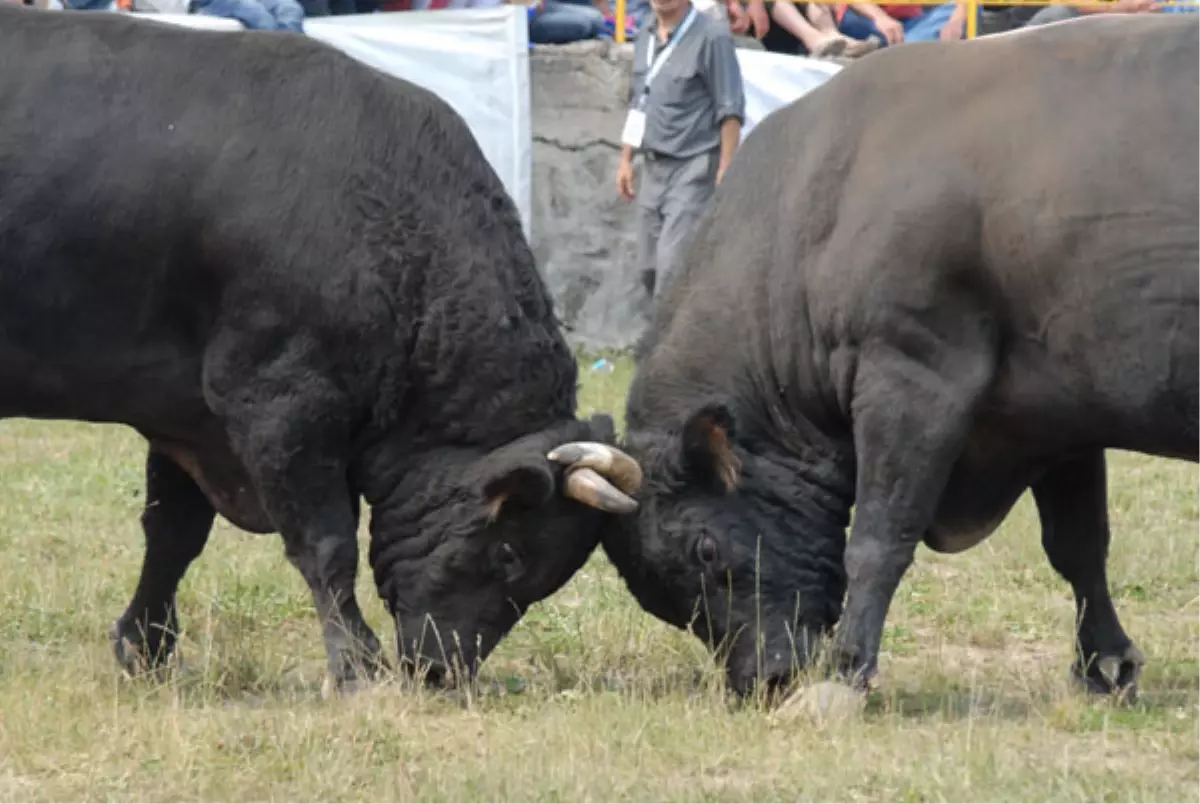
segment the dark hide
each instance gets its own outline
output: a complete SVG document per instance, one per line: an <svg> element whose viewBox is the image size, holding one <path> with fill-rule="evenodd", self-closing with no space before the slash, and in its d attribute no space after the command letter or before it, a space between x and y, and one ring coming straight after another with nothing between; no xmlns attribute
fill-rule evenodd
<svg viewBox="0 0 1200 804"><path fill-rule="evenodd" d="M609 555L646 609L678 626L695 619L699 636L727 643L730 680L742 692L759 680L780 681L811 658L812 634L835 633L834 657L843 670L864 680L874 674L886 610L919 542L947 553L968 549L992 533L1022 493L1031 489L1041 514L1047 556L1075 591L1081 615L1079 673L1096 689L1130 688L1142 661L1118 621L1108 592L1105 448L1197 460L1197 94L1197 22L1194 17L1119 16L1083 20L980 41L904 45L869 57L760 124L740 150L663 299L642 349L627 408L629 449L647 473L637 522L613 522L603 538ZM853 505L854 521L848 545L844 531Z"/></svg>
<svg viewBox="0 0 1200 804"><path fill-rule="evenodd" d="M597 542L600 514L560 495L563 472L546 461L546 452L564 440L613 440L610 420L575 421L577 371L510 200L461 118L433 94L380 73L314 40L283 33L201 32L117 15L0 10L0 415L122 423L148 440L145 565L133 601L114 629L118 654L129 666L163 657L174 643L176 586L205 543L215 512L252 532L281 532L288 556L312 588L334 674L353 679L358 661L375 664L380 646L354 600L360 498L372 505L371 554L380 593L399 621L402 657L415 659L409 635L427 631L422 650L441 675L443 652L473 670L531 603L552 594L585 561Z"/></svg>

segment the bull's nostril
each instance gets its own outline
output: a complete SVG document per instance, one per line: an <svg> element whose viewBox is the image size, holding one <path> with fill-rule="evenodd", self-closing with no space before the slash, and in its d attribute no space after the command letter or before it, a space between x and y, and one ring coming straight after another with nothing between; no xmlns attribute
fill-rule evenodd
<svg viewBox="0 0 1200 804"><path fill-rule="evenodd" d="M441 688L446 686L447 678L447 674L445 668L440 666L429 666L426 672L424 681L426 686L433 688Z"/></svg>
<svg viewBox="0 0 1200 804"><path fill-rule="evenodd" d="M400 658L399 667L411 679L420 679L427 688L445 688L453 678L443 664L425 659L414 659L408 655Z"/></svg>

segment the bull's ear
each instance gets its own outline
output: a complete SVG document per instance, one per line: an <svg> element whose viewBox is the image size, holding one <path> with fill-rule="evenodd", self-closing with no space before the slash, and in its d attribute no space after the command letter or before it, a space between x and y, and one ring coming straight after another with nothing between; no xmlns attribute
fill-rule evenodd
<svg viewBox="0 0 1200 804"><path fill-rule="evenodd" d="M555 478L544 460L517 463L499 467L484 480L482 491L491 521L499 516L501 509L507 505L517 505L530 508L538 507L548 502L555 491Z"/></svg>
<svg viewBox="0 0 1200 804"><path fill-rule="evenodd" d="M697 479L724 492L732 491L737 486L741 466L733 448L733 439L735 434L733 413L724 405L719 403L709 403L696 410L686 421L682 434L682 451L685 469Z"/></svg>

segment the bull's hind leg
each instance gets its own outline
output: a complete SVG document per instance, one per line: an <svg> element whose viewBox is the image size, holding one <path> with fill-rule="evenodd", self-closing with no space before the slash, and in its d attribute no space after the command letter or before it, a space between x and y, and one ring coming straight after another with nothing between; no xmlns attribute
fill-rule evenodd
<svg viewBox="0 0 1200 804"><path fill-rule="evenodd" d="M1077 609L1077 658L1072 667L1072 673L1094 692L1136 695L1136 681L1145 660L1121 627L1108 587L1106 565L1110 536L1107 506L1106 465L1103 451L1098 451L1056 466L1032 487L1042 524L1044 549L1054 569L1073 586Z"/></svg>
<svg viewBox="0 0 1200 804"><path fill-rule="evenodd" d="M134 675L162 664L173 653L178 629L175 599L177 588L189 565L204 549L215 515L213 507L192 479L168 457L151 449L146 460L146 489L145 506L141 517L145 539L144 561L137 587L128 609L114 625L112 637L117 659L129 674Z"/></svg>

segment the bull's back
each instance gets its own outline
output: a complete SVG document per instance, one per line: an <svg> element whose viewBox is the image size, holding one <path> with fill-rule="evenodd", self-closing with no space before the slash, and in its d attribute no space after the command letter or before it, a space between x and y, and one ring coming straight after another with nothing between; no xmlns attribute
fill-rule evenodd
<svg viewBox="0 0 1200 804"><path fill-rule="evenodd" d="M914 46L875 56L844 74L848 81L823 101L860 99L853 156L839 176L841 199L830 242L850 243L854 258L812 263L809 276L845 306L889 303L917 310L923 305L969 304L998 323L1000 360L994 389L985 409L997 426L1022 431L1050 449L1058 439L1194 457L1196 440L1197 320L1200 198L1198 187L1199 24L1188 16L1093 18L969 42ZM887 292L865 292L884 280ZM805 169L820 174L828 168L810 163Z"/></svg>
<svg viewBox="0 0 1200 804"><path fill-rule="evenodd" d="M115 15L69 14L0 7L0 104L6 122L0 130L0 413L145 423L165 410L169 419L203 414L199 371L203 352L231 285L259 283L262 299L281 290L275 278L293 269L289 295L301 305L305 267L323 262L322 251L345 250L338 205L314 201L339 194L345 161L318 157L346 144L322 117L338 110L317 110L337 88L313 80L325 75L331 84L348 79L328 51L302 37L197 31Z"/></svg>
<svg viewBox="0 0 1200 804"><path fill-rule="evenodd" d="M1007 324L1002 363L990 409L1017 427L1034 427L1039 441L1050 435L1177 457L1196 459L1200 353L1198 313L1200 242L1200 108L1200 27L1194 19L1172 15L1088 20L1061 25L1042 41L1014 34L1007 42L979 42L981 58L992 43L1009 64L1026 48L1027 87L1022 91L1008 79L986 108L987 93L966 107L981 118L1005 109L1023 130L1018 151L993 134L969 171L977 184L982 268L995 284L998 318ZM971 162L969 114L959 134L963 162Z"/></svg>
<svg viewBox="0 0 1200 804"><path fill-rule="evenodd" d="M1181 258L1196 252L1200 21L1188 15L1091 17L967 42L917 44L881 52L843 72L800 101L768 118L739 154L751 178L737 192L759 196L777 190L790 201L766 210L812 284L822 282L821 248L836 229L954 238L965 229L964 243L982 248L980 265L1026 306L1047 295L1026 290L1077 269L1060 258L1088 247L1106 256L1116 241L1150 236L1172 240ZM835 276L865 283L875 278L846 265ZM902 268L937 272L938 249L930 249L933 265Z"/></svg>
<svg viewBox="0 0 1200 804"><path fill-rule="evenodd" d="M309 234L318 212L333 207L351 158L333 159L338 147L361 155L365 145L353 140L354 114L367 71L344 55L304 37L276 34L200 31L117 15L79 15L0 8L0 105L6 117L0 136L0 222L4 232L5 269L35 270L29 263L48 260L35 273L84 257L92 263L119 261L122 269L73 275L73 283L146 287L165 262L180 270L191 270L200 257L214 264L244 255L213 253L218 246L232 250L239 239L248 247L266 229L281 235L272 246L285 257L317 248L324 239ZM325 194L323 205L311 198Z"/></svg>
<svg viewBox="0 0 1200 804"><path fill-rule="evenodd" d="M743 145L655 319L645 372L686 376L704 361L694 346L697 332L740 332L742 373L798 385L816 413L844 399L844 348L869 336L854 327L869 326L883 303L914 311L930 304L935 293L964 288L1003 329L1000 373L990 406L1007 424L1051 428L1065 437L1127 439L1125 446L1169 453L1191 419L1191 452L1195 451L1198 78L1198 21L1183 15L1085 19L971 42L905 46L871 56L762 122Z"/></svg>
<svg viewBox="0 0 1200 804"><path fill-rule="evenodd" d="M840 101L861 93L852 158L846 164L839 214L852 220L890 204L909 206L908 214L879 222L883 227L938 233L947 241L965 229L971 235L962 242L979 249L979 271L989 273L1002 295L1039 318L1058 303L1059 290L1070 284L1097 285L1086 280L1102 269L1113 277L1139 272L1147 262L1160 262L1157 272L1176 284L1196 257L1200 122L1200 22L1189 15L1094 17L967 42L916 46L871 58L877 62L841 86ZM911 270L956 271L960 266L939 266L937 249L931 249L934 264Z"/></svg>

